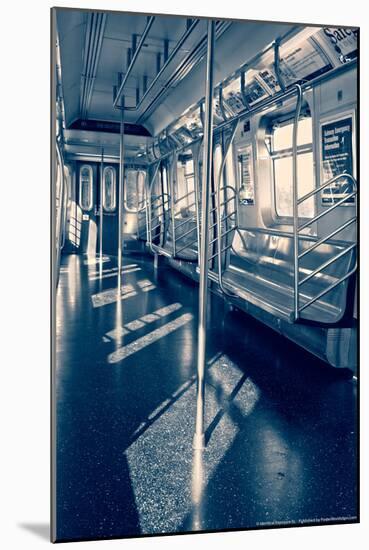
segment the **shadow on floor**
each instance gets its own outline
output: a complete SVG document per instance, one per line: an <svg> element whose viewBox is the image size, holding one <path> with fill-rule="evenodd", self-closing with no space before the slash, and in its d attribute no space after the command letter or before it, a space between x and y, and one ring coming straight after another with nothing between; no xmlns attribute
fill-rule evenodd
<svg viewBox="0 0 369 550"><path fill-rule="evenodd" d="M18 524L18 526L23 529L28 531L36 535L40 538L44 540L49 541L50 539L50 525L47 523L22 523Z"/></svg>

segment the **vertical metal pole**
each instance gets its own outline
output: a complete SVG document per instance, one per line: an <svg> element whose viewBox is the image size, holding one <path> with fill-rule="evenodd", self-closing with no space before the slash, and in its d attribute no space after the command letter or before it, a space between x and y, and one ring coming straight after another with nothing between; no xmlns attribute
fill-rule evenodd
<svg viewBox="0 0 369 550"><path fill-rule="evenodd" d="M206 76L205 113L204 145L203 160L204 173L202 189L202 213L200 259L199 307L198 334L197 375L197 391L196 414L195 432L193 442L193 449L203 449L205 445L204 422L205 392L206 335L207 315L208 278L209 218L209 212L210 190L212 173L213 155L213 77L214 55L215 31L215 21L209 19L207 33L207 53Z"/></svg>
<svg viewBox="0 0 369 550"><path fill-rule="evenodd" d="M171 221L171 228L173 248L173 257L176 257L176 239L175 216L175 199L176 195L177 175L177 154L175 151L170 159L170 165L168 186L170 197Z"/></svg>
<svg viewBox="0 0 369 550"><path fill-rule="evenodd" d="M293 231L294 263L294 320L296 321L299 316L299 261L298 256L299 252L298 229L298 157L297 153L298 133L298 126L301 109L302 99L302 89L300 85L296 85L297 93L297 100L294 120L292 141L293 183Z"/></svg>
<svg viewBox="0 0 369 550"><path fill-rule="evenodd" d="M117 252L118 258L118 292L120 295L121 287L121 280L122 258L122 239L123 219L122 221L123 213L123 197L124 175L124 96L122 96L121 101L121 110L120 133L120 151L119 174L119 185L118 208L118 248Z"/></svg>
<svg viewBox="0 0 369 550"><path fill-rule="evenodd" d="M103 251L103 203L104 171L104 148L102 148L101 153L100 177L100 222L99 226L100 230L99 249L99 256L100 262L102 265Z"/></svg>

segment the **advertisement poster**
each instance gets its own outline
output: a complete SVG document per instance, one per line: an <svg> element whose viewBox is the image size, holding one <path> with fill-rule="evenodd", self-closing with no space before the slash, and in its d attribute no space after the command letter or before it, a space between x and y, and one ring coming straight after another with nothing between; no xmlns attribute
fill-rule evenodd
<svg viewBox="0 0 369 550"><path fill-rule="evenodd" d="M353 174L352 128L352 117L350 116L342 119L327 123L322 125L322 159L323 183L342 173ZM352 182L343 176L337 180L330 186L324 189L322 193L322 204L325 205L335 204L353 191ZM344 204L351 204L355 202L355 197L349 197Z"/></svg>
<svg viewBox="0 0 369 550"><path fill-rule="evenodd" d="M340 28L336 28L324 27L317 35L318 39L320 40L324 48L328 50L334 60L335 59L342 64L357 57L358 49L358 29Z"/></svg>
<svg viewBox="0 0 369 550"><path fill-rule="evenodd" d="M307 79L311 79L325 72L331 68L331 66L323 54L315 45L312 41L305 41L300 44L287 51L281 51L280 69L281 75L284 81L287 86L297 81Z"/></svg>

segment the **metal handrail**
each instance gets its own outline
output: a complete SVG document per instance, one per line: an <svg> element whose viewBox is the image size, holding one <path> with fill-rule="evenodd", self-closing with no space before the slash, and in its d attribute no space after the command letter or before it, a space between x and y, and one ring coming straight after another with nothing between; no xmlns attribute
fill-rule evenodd
<svg viewBox="0 0 369 550"><path fill-rule="evenodd" d="M236 213L236 221L235 226L237 225L237 193L233 186L227 185L221 185L222 177L224 174L225 167L228 154L231 149L239 124L239 120L237 120L232 129L230 137L225 151L224 152L218 175L218 181L216 199L216 208L215 212L216 216L216 235L215 239L211 240L209 244L211 244L216 241L217 243L217 251L218 259L217 263L219 284L220 288L225 295L232 295L223 285L222 277L223 273L222 267L222 241L225 236L235 229L235 227L227 230L223 234L221 225L223 221L227 220L229 217L226 210L226 215L225 220L221 220L221 206L226 206L230 200L234 199L234 213ZM234 196L227 199L226 194L226 189L230 189ZM224 204L221 204L221 190L223 190Z"/></svg>
<svg viewBox="0 0 369 550"><path fill-rule="evenodd" d="M291 99L296 95L296 86L292 86L283 91L277 92L272 96L268 96L265 100L261 101L249 108L245 105L245 109L223 122L218 124L214 129L214 134L218 134L222 129L232 124L237 120L241 120L264 111L284 100ZM311 80L306 82L303 82L301 86L304 92L311 90L326 79L332 78L332 73L338 75L348 71L353 67L357 65L357 60L353 58L353 60L332 69L326 73L317 76ZM177 152L188 148L202 141L203 137L197 137L193 139L193 141L179 146ZM162 154L161 159L168 157L171 153Z"/></svg>
<svg viewBox="0 0 369 550"><path fill-rule="evenodd" d="M357 221L355 216L330 233L326 236L322 238L317 241L307 249L298 255L299 260L310 252L331 239L333 236L339 233L345 229L353 223Z"/></svg>
<svg viewBox="0 0 369 550"><path fill-rule="evenodd" d="M195 193L195 190L193 190L189 192L178 199L175 200L174 203L176 205L180 202L185 198L187 198L191 195Z"/></svg>
<svg viewBox="0 0 369 550"><path fill-rule="evenodd" d="M169 204L170 204L170 196L168 193L164 193L161 195L156 196L152 202L150 206L151 206L151 210L154 215L154 216L158 217L164 215L168 210L169 209L165 207ZM157 205L153 205L152 203L158 200L163 199ZM162 208L162 212L158 213L156 213L156 212Z"/></svg>
<svg viewBox="0 0 369 550"><path fill-rule="evenodd" d="M193 173L184 175L186 179L191 176L194 180L194 189L181 196L180 198L173 200L172 207L172 230L173 252L173 258L180 252L196 243L198 245L199 239L199 215L198 192L198 149L194 149L192 152L194 167ZM175 212L175 207L180 203L186 199L193 196L194 194L194 202L186 206L189 208L195 206L195 212L192 212L190 216L182 220L178 223L176 223ZM197 230L196 239L178 248L177 247L178 242L188 235ZM196 222L196 227L194 227L182 234L177 236L176 232L181 227L192 222ZM171 195L175 196L174 188ZM199 247L197 245L198 255L199 253Z"/></svg>
<svg viewBox="0 0 369 550"><path fill-rule="evenodd" d="M183 225L191 221L195 221L195 215L194 215L187 218L186 218L179 223L174 225L176 226L176 230L177 229Z"/></svg>
<svg viewBox="0 0 369 550"><path fill-rule="evenodd" d="M147 240L151 251L155 254L153 247L152 238L152 210L151 191L152 187L155 182L161 162L162 161L158 161L154 168L152 176L147 189L147 206L146 210L147 224L147 235L148 239Z"/></svg>
<svg viewBox="0 0 369 550"><path fill-rule="evenodd" d="M328 267L333 263L355 248L357 243L353 243L353 244L349 246L339 253L322 264L311 272L301 280L300 279L298 283L300 287L302 285L305 283L317 274L322 272L322 271Z"/></svg>
<svg viewBox="0 0 369 550"><path fill-rule="evenodd" d="M222 218L221 222L223 222L231 218L234 214L235 216L235 211L234 211ZM215 222L215 223L209 226L209 230L213 229L217 224L217 222ZM234 229L235 229L235 227L231 228Z"/></svg>
<svg viewBox="0 0 369 550"><path fill-rule="evenodd" d="M309 226L313 223L317 221L326 215L345 202L349 199L353 197L357 194L357 193L356 189L355 191L347 195L336 203L330 207L326 210L322 212L318 215L312 218L297 228L299 232Z"/></svg>
<svg viewBox="0 0 369 550"><path fill-rule="evenodd" d="M176 241L178 241L182 239L189 234L196 230L196 227L194 227L184 233L177 237L176 236Z"/></svg>
<svg viewBox="0 0 369 550"><path fill-rule="evenodd" d="M152 195L151 197L151 201L152 203L156 201L160 201L159 204L165 204L169 202L169 194L167 193L163 193L159 195ZM168 197L164 200L161 200L166 196Z"/></svg>
<svg viewBox="0 0 369 550"><path fill-rule="evenodd" d="M284 237L293 238L293 232L289 231L280 230L272 228L267 228L247 226L243 226L242 229L243 231L260 233L280 237ZM318 238L317 236L303 233L299 235L299 239L303 239L304 241L308 241L316 243ZM339 240L332 240L331 244L336 244L334 245L342 246L346 242Z"/></svg>
<svg viewBox="0 0 369 550"><path fill-rule="evenodd" d="M304 304L299 308L299 312L300 312L309 306L313 303L321 298L340 284L346 280L354 274L357 268L357 267L356 263L355 266L345 275L338 280L333 283L323 290L317 295L312 298Z"/></svg>
<svg viewBox="0 0 369 550"><path fill-rule="evenodd" d="M120 85L113 102L113 107L116 108L118 107L118 103L120 99L125 85L130 75L135 64L137 58L143 46L147 36L155 19L155 16L149 16L147 23L141 37L128 68Z"/></svg>
<svg viewBox="0 0 369 550"><path fill-rule="evenodd" d="M299 251L299 238L301 231L305 229L315 222L321 219L351 198L357 196L357 183L355 178L351 174L344 172L333 177L300 198L297 198L298 191L297 180L297 129L299 114L297 107L294 123L293 144L293 213L294 221L293 225L294 251L294 320L298 320L300 313L306 308L318 300L337 286L349 278L357 270L357 264L345 275L341 277L322 291L300 306L299 290L302 285L323 271L339 259L354 249L357 245L353 243L312 271L300 281L300 277L299 260L305 256L357 221L357 201L355 201L355 215L332 231L327 235L319 239L306 250L301 253ZM336 181L345 178L351 181L353 190L335 203L327 209L300 225L298 222L298 207L305 201L321 192L326 188ZM302 92L300 96L300 107L301 109Z"/></svg>
<svg viewBox="0 0 369 550"><path fill-rule="evenodd" d="M231 232L235 230L235 229L236 228L232 227L228 229L222 234L221 233L221 238L223 238L227 235L231 233ZM209 244L211 244L217 241L219 241L219 235L218 235L210 241L209 240ZM216 253L219 254L219 251Z"/></svg>
<svg viewBox="0 0 369 550"><path fill-rule="evenodd" d="M221 250L221 253L223 253L227 251L228 249L232 247L232 244L230 244L228 245ZM218 251L216 251L213 255L208 258L208 261L210 261L217 256L218 256Z"/></svg>
<svg viewBox="0 0 369 550"><path fill-rule="evenodd" d="M177 250L177 254L186 249L188 249L193 245L196 243L197 243L197 239L194 239L194 240L188 243L187 243L183 246L178 249Z"/></svg>
<svg viewBox="0 0 369 550"><path fill-rule="evenodd" d="M170 169L168 173L168 184L170 192L170 197L171 201L170 206L171 231L172 240L173 246L173 256L177 255L176 254L175 229L175 187L177 180L177 176L176 169L178 162L178 157L176 151L171 158L172 162L169 163Z"/></svg>
<svg viewBox="0 0 369 550"><path fill-rule="evenodd" d="M182 47L184 43L199 23L199 19L195 19L191 25L182 36L176 44L168 57L168 58L159 71L142 96L137 104L134 109L132 108L131 110L138 110L146 98L153 87L159 80L164 72Z"/></svg>
<svg viewBox="0 0 369 550"><path fill-rule="evenodd" d="M236 199L235 198L233 195L232 197L231 197L225 201L221 202L219 206L223 206L227 204L229 202ZM210 213L215 211L217 208L217 206L216 206L209 210ZM228 186L233 190L235 189L231 186Z"/></svg>
<svg viewBox="0 0 369 550"><path fill-rule="evenodd" d="M195 200L196 206L195 204L196 219L197 237L198 265L200 262L200 178L199 159L199 155L202 143L202 141L198 141L196 144L192 145L191 149L193 158L194 182Z"/></svg>
<svg viewBox="0 0 369 550"><path fill-rule="evenodd" d="M299 287L298 282L299 278L298 247L298 187L298 160L297 153L298 131L298 127L302 104L303 96L303 91L301 85L296 85L297 99L293 126L292 147L293 183L293 240L294 262L294 317L297 321L299 314Z"/></svg>

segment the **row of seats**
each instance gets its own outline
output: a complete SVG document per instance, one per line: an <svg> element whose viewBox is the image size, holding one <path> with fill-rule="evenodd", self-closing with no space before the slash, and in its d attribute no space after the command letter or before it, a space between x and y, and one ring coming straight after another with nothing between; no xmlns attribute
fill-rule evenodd
<svg viewBox="0 0 369 550"><path fill-rule="evenodd" d="M232 290L240 289L244 298L280 317L292 322L294 318L294 245L293 236L275 236L256 230L239 230L235 233L230 261L223 277L224 284ZM339 323L346 311L348 281L345 281L301 312L301 319L330 324ZM302 285L300 291L300 306L326 289L354 267L355 259L355 251L350 251L321 272ZM302 258L299 263L299 276L301 280L325 262L340 253L347 245L336 243L324 243ZM305 237L299 236L299 254L309 249L313 243Z"/></svg>
<svg viewBox="0 0 369 550"><path fill-rule="evenodd" d="M261 229L254 229L238 229L232 233L233 240L229 263L223 275L223 281L225 288L239 297L289 322L294 322L294 244L292 235L277 235L269 234ZM301 312L301 319L327 324L334 324L339 322L346 312L348 281L347 279ZM299 304L302 305L342 277L353 268L355 261L355 250L344 255L323 271L313 277L301 286ZM197 262L198 254L197 243L196 218L190 216L187 218L175 218L176 230L176 258L190 262ZM300 280L331 258L337 255L347 246L343 243L323 243L301 259L299 263ZM166 220L164 249L173 256L172 219ZM299 253L309 249L313 243L306 237L299 235Z"/></svg>

